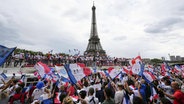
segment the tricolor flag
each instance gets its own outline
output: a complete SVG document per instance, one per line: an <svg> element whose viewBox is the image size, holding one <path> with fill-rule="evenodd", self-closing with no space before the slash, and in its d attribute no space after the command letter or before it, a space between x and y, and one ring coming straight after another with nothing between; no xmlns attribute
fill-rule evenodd
<svg viewBox="0 0 184 104"><path fill-rule="evenodd" d="M12 53L16 48L17 47L12 48L8 48L4 46L0 45L0 66L3 65L6 60L11 53L12 55Z"/></svg>
<svg viewBox="0 0 184 104"><path fill-rule="evenodd" d="M137 56L137 57L133 59L130 61L130 65L132 65L132 70L133 74L139 74L141 72L141 68L142 60L140 56Z"/></svg>
<svg viewBox="0 0 184 104"><path fill-rule="evenodd" d="M143 72L143 77L147 83L151 83L152 81L156 80L156 77L150 72Z"/></svg>
<svg viewBox="0 0 184 104"><path fill-rule="evenodd" d="M171 70L171 69L167 62L163 62L162 67L163 67L165 71L167 71Z"/></svg>
<svg viewBox="0 0 184 104"><path fill-rule="evenodd" d="M116 69L113 67L109 67L108 70L109 75L113 80L119 73L120 75L121 70L117 68Z"/></svg>
<svg viewBox="0 0 184 104"><path fill-rule="evenodd" d="M83 68L77 64L65 64L65 66L64 66L67 72L71 82L74 84L78 83L76 82L79 81L84 77L85 77L85 75L83 71Z"/></svg>
<svg viewBox="0 0 184 104"><path fill-rule="evenodd" d="M60 78L59 74L56 74L54 73L50 75L51 77L51 81L55 83L56 82L60 79Z"/></svg>
<svg viewBox="0 0 184 104"><path fill-rule="evenodd" d="M101 77L106 77L106 75L104 71L97 71L100 73Z"/></svg>
<svg viewBox="0 0 184 104"><path fill-rule="evenodd" d="M151 94L150 99L151 101L159 98L159 96L156 91L154 87L152 85L150 89L151 89Z"/></svg>
<svg viewBox="0 0 184 104"><path fill-rule="evenodd" d="M175 65L174 70L176 73L183 71L182 70L180 66L179 65Z"/></svg>
<svg viewBox="0 0 184 104"><path fill-rule="evenodd" d="M25 80L25 75L22 75L20 80L18 81L21 83L23 83Z"/></svg>
<svg viewBox="0 0 184 104"><path fill-rule="evenodd" d="M129 86L130 90L134 90L136 88L132 85Z"/></svg>
<svg viewBox="0 0 184 104"><path fill-rule="evenodd" d="M123 66L122 72L128 74L132 75L133 74L132 70L132 66Z"/></svg>
<svg viewBox="0 0 184 104"><path fill-rule="evenodd" d="M50 73L50 69L47 65L42 63L43 62L37 62L39 63L35 64L34 68L37 69L37 70L39 74L42 78L46 75L44 74L49 74Z"/></svg>

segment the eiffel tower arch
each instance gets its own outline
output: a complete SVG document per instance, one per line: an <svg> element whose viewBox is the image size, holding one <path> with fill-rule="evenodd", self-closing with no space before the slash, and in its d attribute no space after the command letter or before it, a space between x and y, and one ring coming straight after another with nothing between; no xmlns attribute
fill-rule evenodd
<svg viewBox="0 0 184 104"><path fill-rule="evenodd" d="M91 30L90 37L88 41L89 41L88 44L86 51L84 53L85 55L90 56L106 56L106 54L105 49L104 51L101 45L100 40L100 39L98 35L97 29L96 16L95 12L96 8L93 4L92 9L92 17Z"/></svg>

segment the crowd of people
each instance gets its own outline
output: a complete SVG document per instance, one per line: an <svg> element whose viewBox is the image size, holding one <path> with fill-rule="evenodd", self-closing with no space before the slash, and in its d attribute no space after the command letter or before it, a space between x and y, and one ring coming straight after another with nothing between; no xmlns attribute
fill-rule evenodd
<svg viewBox="0 0 184 104"><path fill-rule="evenodd" d="M74 55L70 55L52 54L45 54L47 55L39 54L21 53L17 53L15 54L14 54L9 57L4 65L4 67L16 67L25 65L26 66L32 66L36 64L36 63L40 61L50 66L66 64L67 63L75 63L80 62L78 63L83 63L87 66L91 66L95 61L96 64L94 65L101 66L119 65L126 61L126 59L124 58L109 57L105 56L95 56L97 57L92 56Z"/></svg>
<svg viewBox="0 0 184 104"><path fill-rule="evenodd" d="M142 77L138 75L134 74L123 74L119 77L113 79L99 72L98 72L83 78L81 80L74 84L70 82L62 82L58 84L58 82L53 83L51 80L40 79L36 85L29 86L25 86L25 82L20 82L16 77L12 77L9 81L3 83L0 87L0 104L184 104L184 81L182 77L171 72L171 76L163 76L159 75L157 79L149 83Z"/></svg>

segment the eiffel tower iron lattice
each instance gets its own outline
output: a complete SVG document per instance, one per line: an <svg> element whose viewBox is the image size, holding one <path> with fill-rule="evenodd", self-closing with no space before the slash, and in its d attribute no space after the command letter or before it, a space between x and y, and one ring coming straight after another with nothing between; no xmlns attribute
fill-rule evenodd
<svg viewBox="0 0 184 104"><path fill-rule="evenodd" d="M104 49L103 51L103 49L100 42L100 37L99 39L97 29L96 17L95 10L96 8L93 3L92 10L92 21L91 28L90 39L88 40L89 42L86 50L84 54L88 56L90 55L93 56L99 55L100 56L106 56L106 53Z"/></svg>

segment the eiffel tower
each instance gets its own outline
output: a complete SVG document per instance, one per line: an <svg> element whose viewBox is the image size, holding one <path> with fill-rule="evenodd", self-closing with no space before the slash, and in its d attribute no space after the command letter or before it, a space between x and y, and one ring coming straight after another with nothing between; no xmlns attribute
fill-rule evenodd
<svg viewBox="0 0 184 104"><path fill-rule="evenodd" d="M99 39L97 29L96 19L95 10L96 8L93 3L92 10L92 19L91 28L90 39L88 40L89 42L86 50L84 54L88 56L106 56L106 53L104 49L103 51L103 49L100 42L100 37Z"/></svg>

